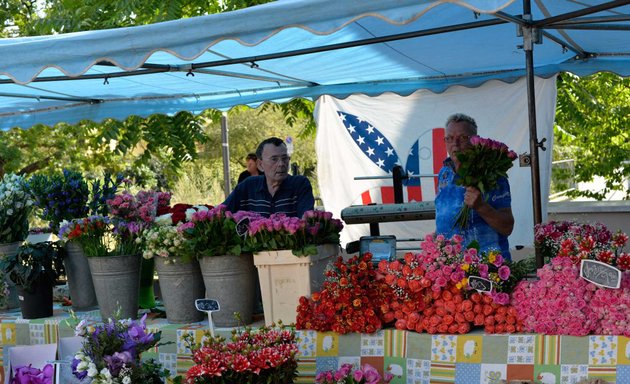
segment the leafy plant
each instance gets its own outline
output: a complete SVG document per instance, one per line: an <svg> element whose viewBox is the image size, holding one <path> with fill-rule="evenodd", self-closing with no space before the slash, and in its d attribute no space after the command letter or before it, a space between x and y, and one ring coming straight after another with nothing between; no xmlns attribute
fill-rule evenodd
<svg viewBox="0 0 630 384"><path fill-rule="evenodd" d="M0 260L0 267L10 278L16 285L20 286L27 291L31 291L35 283L41 279L48 282L52 285L60 275L66 274L63 264L63 259L65 255L65 249L57 242L42 242L40 243L27 243L19 247L17 253L13 256L6 256Z"/></svg>

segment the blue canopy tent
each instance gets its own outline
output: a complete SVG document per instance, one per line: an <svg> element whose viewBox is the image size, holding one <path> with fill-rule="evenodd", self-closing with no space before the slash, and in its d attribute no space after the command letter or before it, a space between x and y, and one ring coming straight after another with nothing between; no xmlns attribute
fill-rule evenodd
<svg viewBox="0 0 630 384"><path fill-rule="evenodd" d="M535 223L541 221L537 151L541 144L536 135L533 76L549 77L563 70L582 75L608 70L627 77L630 73L630 0L603 1L541 0L443 0L284 0L232 12L129 28L0 40L0 127L5 130L16 126L26 128L39 123L51 125L61 121L72 123L85 119L100 121L106 118L122 119L130 115L171 114L184 110L198 113L208 108L228 109L236 105L256 106L266 101L283 102L299 97L315 99L324 93L342 98L355 93L373 95L390 92L406 95L423 88L439 93L454 85L474 87L494 78L511 83L523 75L528 77L528 90L534 210Z"/></svg>

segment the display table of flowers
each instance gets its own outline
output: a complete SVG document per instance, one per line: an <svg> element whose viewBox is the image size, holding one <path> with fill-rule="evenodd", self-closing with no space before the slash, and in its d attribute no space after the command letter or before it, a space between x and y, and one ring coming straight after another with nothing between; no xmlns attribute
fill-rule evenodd
<svg viewBox="0 0 630 384"><path fill-rule="evenodd" d="M301 299L296 318L295 345L297 364L296 383L327 383L326 374L348 374L345 363L361 369L362 378L378 374L381 382L391 379L391 383L490 383L515 380L525 380L544 383L576 383L599 379L609 382L625 383L630 381L630 289L627 277L629 255L621 250L628 240L626 234L609 232L605 227L572 223L550 223L536 228L537 240L550 257L549 263L537 271L538 278L518 281L518 264L509 264L496 253L477 253L475 249L463 247L458 238L448 239L429 236L422 244L422 251L393 262L371 263L370 254L345 260L340 259L328 269L321 290ZM143 354L143 359L155 358L175 377L210 371L199 366L215 361L207 357L220 352L220 347L196 354L189 347L189 341L200 342L208 337L207 323L171 324L165 319L146 319L147 330L161 332L162 343ZM12 345L54 343L61 338L74 335L74 329L65 321L69 315L57 307L52 318L33 320L22 320L17 312L1 312L0 317L3 357ZM584 259L599 260L623 270L621 287L617 290L597 286L581 278L577 262ZM470 280L474 275L494 282L494 289L487 293L470 290ZM101 322L98 312L77 312L89 325ZM216 329L217 335L230 339L232 328ZM254 330L263 326L262 322L251 326ZM240 362L247 358L239 354L237 358ZM287 346L288 353L295 347Z"/></svg>
<svg viewBox="0 0 630 384"><path fill-rule="evenodd" d="M344 363L369 364L383 374L389 370L394 376L392 383L431 383L448 382L467 383L493 383L498 378L507 379L549 377L553 374L556 380L543 382L578 382L590 377L604 378L609 382L626 383L630 375L630 339L623 336L590 335L582 337L533 334L487 334L482 331L454 335L418 333L389 328L372 334L323 332L298 330L296 334L298 352L297 383L314 383L316 373L339 368ZM52 318L26 321L19 318L19 312L3 312L0 319L4 373L8 366L8 348L15 345L54 343L62 337L74 337L74 329L64 321L69 317L59 307ZM143 358L156 358L173 374L184 375L194 365L190 351L186 347L185 335L191 335L199 342L207 329L206 323L182 324L171 324L165 319L146 319L148 330L161 331L162 343L173 342L145 352ZM88 324L100 324L100 312L77 312L80 318L88 318ZM216 333L230 339L232 329L219 329Z"/></svg>

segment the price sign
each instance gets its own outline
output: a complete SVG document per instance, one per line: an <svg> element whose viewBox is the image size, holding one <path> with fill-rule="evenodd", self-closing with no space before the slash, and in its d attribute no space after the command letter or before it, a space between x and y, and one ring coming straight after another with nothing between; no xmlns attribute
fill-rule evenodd
<svg viewBox="0 0 630 384"><path fill-rule="evenodd" d="M236 228L237 235L244 238L247 235L250 221L251 220L247 217L246 217L242 219L237 223Z"/></svg>
<svg viewBox="0 0 630 384"><path fill-rule="evenodd" d="M492 281L491 281L487 279L476 276L470 276L468 279L468 284L471 288L476 290L480 292L491 292L492 288Z"/></svg>
<svg viewBox="0 0 630 384"><path fill-rule="evenodd" d="M212 318L212 312L218 311L220 310L220 306L217 300L209 299L195 299L195 305L198 310L204 312L208 314L209 329L212 337L214 337L214 330Z"/></svg>
<svg viewBox="0 0 630 384"><path fill-rule="evenodd" d="M197 310L205 312L210 311L214 312L215 311L219 311L220 307L218 301L211 299L198 299L196 300L195 301L195 305L197 309Z"/></svg>
<svg viewBox="0 0 630 384"><path fill-rule="evenodd" d="M603 287L617 289L620 287L621 279L621 271L618 269L608 264L594 260L584 259L581 261L580 276L584 279L597 285Z"/></svg>

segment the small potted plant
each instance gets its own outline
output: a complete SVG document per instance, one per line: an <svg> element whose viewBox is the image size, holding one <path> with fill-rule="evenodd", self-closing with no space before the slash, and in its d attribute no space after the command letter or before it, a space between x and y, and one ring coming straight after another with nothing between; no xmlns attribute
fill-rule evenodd
<svg viewBox="0 0 630 384"><path fill-rule="evenodd" d="M20 299L20 305L23 318L32 319L52 316L52 295L53 287L58 277L65 273L63 263L65 249L56 242L42 242L33 244L27 243L19 247L15 255L7 256L0 260L0 266L4 272L17 286Z"/></svg>

